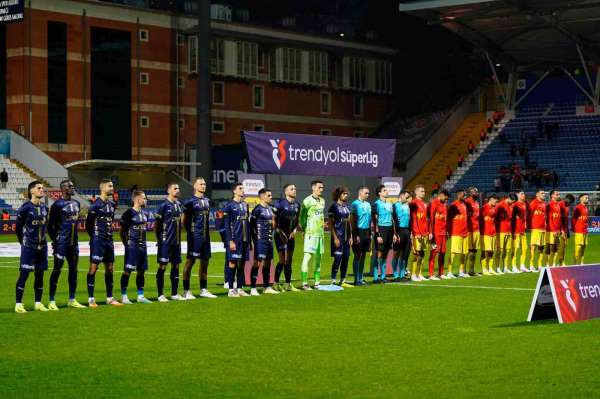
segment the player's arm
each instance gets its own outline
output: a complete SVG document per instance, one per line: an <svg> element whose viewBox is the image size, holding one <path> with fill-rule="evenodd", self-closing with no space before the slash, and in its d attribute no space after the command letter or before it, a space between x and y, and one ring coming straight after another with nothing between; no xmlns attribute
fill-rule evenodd
<svg viewBox="0 0 600 399"><path fill-rule="evenodd" d="M306 200L302 202L301 208L299 216L299 224L303 231L307 230L306 229L307 223L308 210L305 204Z"/></svg>
<svg viewBox="0 0 600 399"><path fill-rule="evenodd" d="M447 216L446 231L448 238L451 234L452 228L454 222L454 218L456 210L456 208L452 203L448 208Z"/></svg>
<svg viewBox="0 0 600 399"><path fill-rule="evenodd" d="M17 238L20 244L24 243L23 242L23 230L27 220L28 212L26 206L21 206L18 211L16 219L16 232Z"/></svg>
<svg viewBox="0 0 600 399"><path fill-rule="evenodd" d="M516 227L517 221L518 211L516 206L514 206L512 210L512 213L510 219L511 221L510 228L513 239L516 232Z"/></svg>
<svg viewBox="0 0 600 399"><path fill-rule="evenodd" d="M434 203L430 203L429 205L428 203L426 215L429 232L429 239L433 239L435 235L435 217L437 213L437 205Z"/></svg>
<svg viewBox="0 0 600 399"><path fill-rule="evenodd" d="M92 236L93 238L94 227L95 221L97 216L94 204L92 204L88 210L88 212L85 223L85 228L91 240Z"/></svg>
<svg viewBox="0 0 600 399"><path fill-rule="evenodd" d="M568 215L569 211L567 206L565 205L561 207L561 229L568 238L570 234L568 223Z"/></svg>
<svg viewBox="0 0 600 399"><path fill-rule="evenodd" d="M129 229L129 225L131 220L129 209L122 215L121 219L120 230L120 237L122 242L126 247L127 243L127 233Z"/></svg>
<svg viewBox="0 0 600 399"><path fill-rule="evenodd" d="M374 232L374 236L378 239L380 238L380 235L378 221L378 208L376 204L372 207L371 215L372 227L372 231Z"/></svg>
<svg viewBox="0 0 600 399"><path fill-rule="evenodd" d="M53 242L55 242L57 237L58 229L58 216L59 212L56 206L56 201L50 208L49 213L47 230L49 236Z"/></svg>
<svg viewBox="0 0 600 399"><path fill-rule="evenodd" d="M578 220L580 216L580 211L579 207L575 207L575 209L574 209L571 221L571 231L575 231L575 227Z"/></svg>
<svg viewBox="0 0 600 399"><path fill-rule="evenodd" d="M154 231L157 242L161 243L161 239L164 228L163 220L165 207L162 204L157 210L155 214L155 218Z"/></svg>
<svg viewBox="0 0 600 399"><path fill-rule="evenodd" d="M329 209L328 212L328 219L329 229L331 233L332 239L336 242L340 242L339 238L337 235L335 227L335 219L334 208L335 204L332 204ZM336 244L337 247L340 244Z"/></svg>

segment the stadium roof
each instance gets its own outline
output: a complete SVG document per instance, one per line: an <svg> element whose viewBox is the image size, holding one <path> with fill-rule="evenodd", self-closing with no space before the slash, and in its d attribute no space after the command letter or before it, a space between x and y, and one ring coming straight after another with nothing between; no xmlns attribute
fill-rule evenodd
<svg viewBox="0 0 600 399"><path fill-rule="evenodd" d="M567 67L582 64L582 57L600 65L600 1L586 0L436 0L413 1L400 1L399 8L401 12L408 12L426 19L431 24L439 24L455 32L481 50L488 53L495 62L500 62L517 67L521 70L545 70L556 67Z"/></svg>

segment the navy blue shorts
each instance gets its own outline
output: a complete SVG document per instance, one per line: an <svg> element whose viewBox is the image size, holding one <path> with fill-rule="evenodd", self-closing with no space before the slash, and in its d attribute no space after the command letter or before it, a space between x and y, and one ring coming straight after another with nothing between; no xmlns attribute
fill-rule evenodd
<svg viewBox="0 0 600 399"><path fill-rule="evenodd" d="M331 242L331 256L333 257L337 257L341 256L344 257L349 258L350 254L351 244L347 241L342 241L340 242L340 246L336 247L334 243L334 239L332 237Z"/></svg>
<svg viewBox="0 0 600 399"><path fill-rule="evenodd" d="M63 244L53 244L53 253L54 257L62 260L67 259L73 259L79 255L79 248L77 243L73 245Z"/></svg>
<svg viewBox="0 0 600 399"><path fill-rule="evenodd" d="M187 244L187 259L194 259L209 260L211 256L211 246L209 238L201 237L189 237Z"/></svg>
<svg viewBox="0 0 600 399"><path fill-rule="evenodd" d="M131 247L125 246L125 271L131 272L136 271L144 271L148 269L147 252L145 248Z"/></svg>
<svg viewBox="0 0 600 399"><path fill-rule="evenodd" d="M90 242L90 259L91 263L98 264L103 263L114 263L114 245L112 241L108 241L102 240L97 239Z"/></svg>
<svg viewBox="0 0 600 399"><path fill-rule="evenodd" d="M48 270L48 263L47 259L48 253L48 249L46 245L40 249L31 248L23 246L21 246L20 267L20 271Z"/></svg>
<svg viewBox="0 0 600 399"><path fill-rule="evenodd" d="M169 263L174 264L181 264L181 244L158 244L157 257L157 262L160 264L165 264Z"/></svg>
<svg viewBox="0 0 600 399"><path fill-rule="evenodd" d="M271 260L273 259L274 249L272 240L257 240L254 247L254 259L259 260L257 261Z"/></svg>
<svg viewBox="0 0 600 399"><path fill-rule="evenodd" d="M235 242L236 246L236 250L232 252L229 247L229 243L225 244L226 252L226 257L228 261L241 261L246 262L249 258L249 243L245 243L240 241L241 242Z"/></svg>
<svg viewBox="0 0 600 399"><path fill-rule="evenodd" d="M285 239L285 237L280 234L275 233L275 248L276 246L278 252L286 251L293 252L295 248L295 240L294 238L290 239Z"/></svg>

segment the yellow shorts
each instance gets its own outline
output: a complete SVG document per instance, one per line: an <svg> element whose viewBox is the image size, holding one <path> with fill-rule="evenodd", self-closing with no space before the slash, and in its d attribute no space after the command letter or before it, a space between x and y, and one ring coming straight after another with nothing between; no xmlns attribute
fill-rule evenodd
<svg viewBox="0 0 600 399"><path fill-rule="evenodd" d="M482 251L489 252L493 252L496 250L497 242L496 236L489 236L485 235L483 236L482 245Z"/></svg>
<svg viewBox="0 0 600 399"><path fill-rule="evenodd" d="M418 252L425 251L428 249L428 237L422 236L421 237L412 239L412 248L414 253Z"/></svg>
<svg viewBox="0 0 600 399"><path fill-rule="evenodd" d="M561 233L546 232L546 244L549 245L556 245L560 244L561 234Z"/></svg>
<svg viewBox="0 0 600 399"><path fill-rule="evenodd" d="M535 246L543 246L546 244L545 235L545 231L539 230L532 230L531 232L530 245Z"/></svg>
<svg viewBox="0 0 600 399"><path fill-rule="evenodd" d="M479 249L480 245L480 233L478 230L477 232L473 232L469 233L467 237L468 245L469 250L473 250L476 251Z"/></svg>
<svg viewBox="0 0 600 399"><path fill-rule="evenodd" d="M468 237L455 236L451 236L451 253L458 254L468 254L469 250L469 242Z"/></svg>
<svg viewBox="0 0 600 399"><path fill-rule="evenodd" d="M574 241L574 245L577 246L584 246L588 245L588 234L584 233L573 233Z"/></svg>
<svg viewBox="0 0 600 399"><path fill-rule="evenodd" d="M512 234L510 233L500 233L497 235L498 239L497 245L500 250L504 250L511 251L513 248L513 243Z"/></svg>
<svg viewBox="0 0 600 399"><path fill-rule="evenodd" d="M516 251L520 249L523 250L527 249L527 238L525 234L515 234L515 236L513 244L513 249Z"/></svg>

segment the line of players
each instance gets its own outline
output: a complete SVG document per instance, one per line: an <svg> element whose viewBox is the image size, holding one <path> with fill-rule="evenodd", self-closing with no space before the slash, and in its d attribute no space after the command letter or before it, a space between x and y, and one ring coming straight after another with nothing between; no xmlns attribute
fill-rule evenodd
<svg viewBox="0 0 600 399"><path fill-rule="evenodd" d="M456 278L451 269L458 258L460 278L475 275L475 255L481 245L483 275L535 271L534 258L538 254L538 266L564 264L564 249L569 232L566 222L571 198L561 202L558 192L551 192L551 201L545 204L543 191L538 191L534 200L527 204L524 193L511 194L499 203L496 195L491 195L480 210L478 189L458 190L455 201L447 206L448 193L443 191L427 205L424 201L425 189L418 185L413 193L404 190L394 204L387 201L387 188L381 184L376 191L378 198L372 206L368 199L370 192L368 187L359 187L356 201L348 205L349 189L337 186L332 193L333 202L327 213L331 232L332 282L348 288L364 284L365 260L373 242L373 281L385 282L388 253L393 250L393 279L399 281L409 276L412 281L426 280L422 271L426 250L431 247L429 259L429 279ZM260 202L250 214L242 183L233 184L232 197L221 210L219 228L226 252L225 278L229 297L260 295L256 288L259 269L263 274L263 294L277 294L284 291L299 291L292 284L292 261L297 233L304 232L304 253L301 269L302 290L312 290L308 283L309 263L313 264L315 289L320 287L321 258L324 252L325 204L322 181L312 181L312 193L300 204L296 199L296 187L292 183L284 186L284 198L272 206L272 192L264 188L259 193ZM35 311L58 310L55 300L57 284L65 259L69 268L69 307L86 308L75 300L79 249L77 233L80 205L74 198L75 190L72 182L66 179L60 185L63 196L49 209L43 204L44 188L40 181L30 183L28 190L30 200L19 209L17 217L17 236L21 245L20 271L16 286L16 313L26 313L22 300L25 284L30 273L34 271ZM199 262L200 297L217 298L207 289L207 273L211 251L209 227L210 199L205 197L206 183L202 177L194 181L194 195L184 203L179 202L179 185L172 183L167 186L167 197L156 212L155 234L158 244L156 282L159 302L169 302L164 293L164 276L170 262L171 300L195 300L190 288L191 270L197 258ZM118 306L132 303L127 294L131 272L136 272L137 303L151 303L144 295L145 272L148 268L146 234L148 215L145 195L141 190L132 192L133 205L121 217L120 237L125 247L124 271L121 277L121 303L113 297L114 249L112 227L116 205L112 201L113 183L104 179L100 184L100 195L89 209L85 225L90 238L90 265L87 275L88 307L98 307L94 296L96 271L104 262L107 305ZM582 263L587 239L587 195L582 195L572 217L576 263ZM46 233L51 237L54 253L54 268L50 277L49 307L42 305L43 275L48 267ZM178 294L182 227L187 231L187 257L183 272L183 296ZM244 265L253 246L254 262L250 275L250 294L244 290L245 276ZM527 225L532 229L530 269L525 267ZM354 284L346 282L351 247L354 253L353 266ZM275 268L275 288L270 282L270 272L275 248L280 259ZM450 239L451 254L448 271L444 275L444 262L448 235ZM412 247L413 267L408 271L408 259ZM517 269L517 252L520 248L520 263ZM433 270L437 255L438 273ZM283 272L286 284L279 283Z"/></svg>

